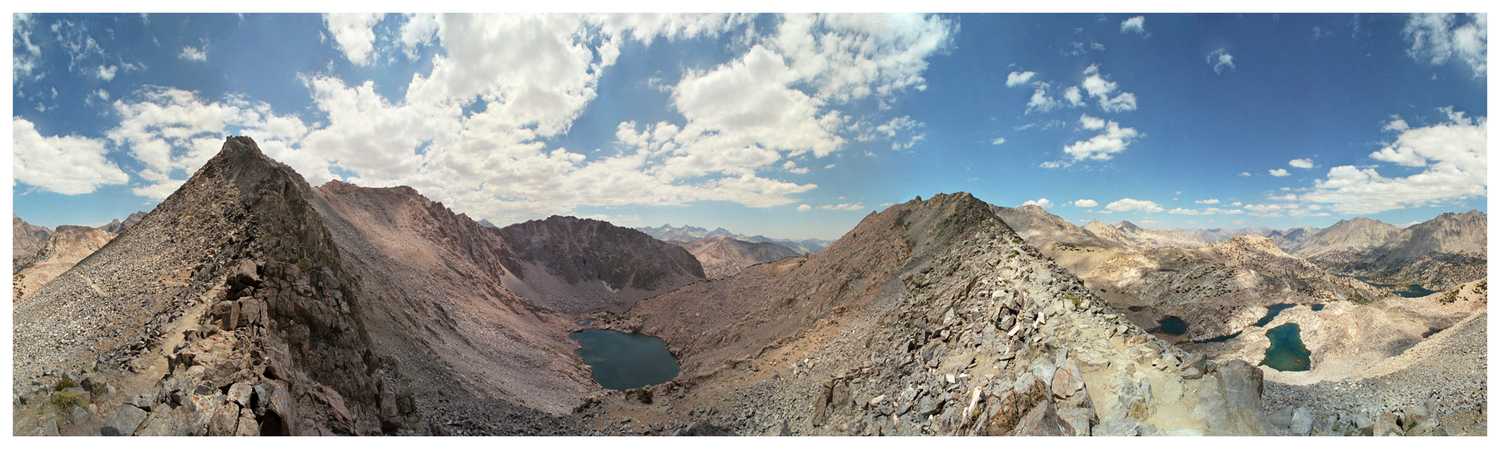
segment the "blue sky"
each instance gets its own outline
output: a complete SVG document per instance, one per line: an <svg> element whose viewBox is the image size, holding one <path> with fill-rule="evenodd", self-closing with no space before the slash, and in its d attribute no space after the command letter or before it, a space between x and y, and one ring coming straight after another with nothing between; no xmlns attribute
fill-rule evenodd
<svg viewBox="0 0 1500 449"><path fill-rule="evenodd" d="M1130 220L1155 227L1318 227L1358 215L1402 225L1448 211L1486 209L1486 18L1472 15L1025 14L862 16L492 16L148 15L17 15L14 39L15 214L40 225L97 224L154 206L213 153L225 135L245 133L316 185L337 177L368 186L409 185L458 211L502 224L556 213L595 217L626 225L687 224L784 237L836 238L869 212L917 196L964 190L1003 206L1035 201L1073 222Z"/></svg>

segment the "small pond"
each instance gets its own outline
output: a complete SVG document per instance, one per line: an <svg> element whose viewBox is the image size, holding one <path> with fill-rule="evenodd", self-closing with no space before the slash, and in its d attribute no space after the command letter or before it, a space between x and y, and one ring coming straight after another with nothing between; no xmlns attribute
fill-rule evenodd
<svg viewBox="0 0 1500 449"><path fill-rule="evenodd" d="M1321 303L1315 303L1310 306L1312 311L1321 311L1325 308L1325 304Z"/></svg>
<svg viewBox="0 0 1500 449"><path fill-rule="evenodd" d="M1428 289L1419 284L1411 284L1403 289L1394 292L1399 296L1407 298L1418 298L1427 296L1437 292Z"/></svg>
<svg viewBox="0 0 1500 449"><path fill-rule="evenodd" d="M1259 320L1254 324L1255 326L1262 327L1272 321L1282 311L1289 308L1295 307L1295 304L1281 303L1283 304L1275 304L1267 307L1267 313Z"/></svg>
<svg viewBox="0 0 1500 449"><path fill-rule="evenodd" d="M636 388L662 383L673 379L679 372L679 364L661 339L646 335L596 329L573 332L570 337L580 344L578 355L590 366L594 380L606 388L617 390Z"/></svg>
<svg viewBox="0 0 1500 449"><path fill-rule="evenodd" d="M1169 335L1177 336L1185 334L1188 328L1188 323L1179 317L1168 315L1158 320L1158 327L1153 330Z"/></svg>
<svg viewBox="0 0 1500 449"><path fill-rule="evenodd" d="M1310 358L1311 354L1300 338L1300 327L1295 323L1287 323L1268 330L1266 334L1271 343L1261 364L1280 371L1308 371L1311 366Z"/></svg>

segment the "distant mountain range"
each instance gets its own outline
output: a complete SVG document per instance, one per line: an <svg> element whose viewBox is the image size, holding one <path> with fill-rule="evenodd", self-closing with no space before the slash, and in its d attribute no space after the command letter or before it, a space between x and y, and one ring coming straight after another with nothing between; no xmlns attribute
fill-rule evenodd
<svg viewBox="0 0 1500 449"><path fill-rule="evenodd" d="M760 235L750 235L738 234L721 227L710 230L701 227L691 226L673 226L669 224L653 227L638 227L637 229L660 240L672 242L689 242L705 238L716 237L727 237L751 243L774 243L791 249L800 254L807 254L819 251L826 247L832 241L819 239L807 239L799 240L772 238Z"/></svg>

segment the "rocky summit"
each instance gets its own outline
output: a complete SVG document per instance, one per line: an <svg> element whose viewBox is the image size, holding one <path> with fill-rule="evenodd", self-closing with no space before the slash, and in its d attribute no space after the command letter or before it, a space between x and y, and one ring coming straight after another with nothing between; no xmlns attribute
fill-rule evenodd
<svg viewBox="0 0 1500 449"><path fill-rule="evenodd" d="M1484 433L1485 309L1483 213L1451 214L1399 230L1351 220L1324 230L1154 230L1131 223L1075 225L1036 206L998 207L964 192L921 197L869 214L839 239L815 250L698 227L629 229L598 220L556 216L501 227L460 214L408 187L364 187L336 180L314 188L289 167L269 159L249 137L232 137L187 182L154 209L98 228L16 224L14 422L18 435L1323 435L1427 435ZM620 390L606 389L580 354L576 331L616 330L658 338L681 371L664 383ZM1272 328L1294 331L1306 369L1282 371L1262 362L1272 350ZM1412 279L1441 288L1423 297L1398 298L1379 280Z"/></svg>

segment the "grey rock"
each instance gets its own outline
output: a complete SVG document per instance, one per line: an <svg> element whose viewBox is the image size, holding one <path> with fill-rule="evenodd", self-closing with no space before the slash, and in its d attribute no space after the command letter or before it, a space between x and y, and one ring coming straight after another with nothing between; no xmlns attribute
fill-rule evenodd
<svg viewBox="0 0 1500 449"><path fill-rule="evenodd" d="M131 405L122 405L106 420L104 425L100 430L101 435L108 436L126 436L133 435L140 426L146 419L148 415L146 411Z"/></svg>

